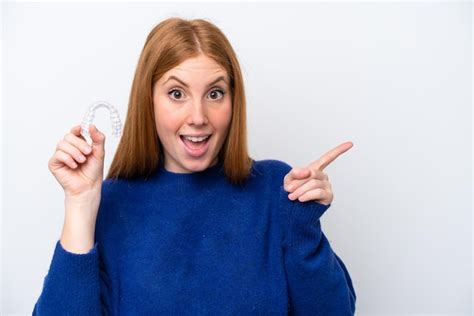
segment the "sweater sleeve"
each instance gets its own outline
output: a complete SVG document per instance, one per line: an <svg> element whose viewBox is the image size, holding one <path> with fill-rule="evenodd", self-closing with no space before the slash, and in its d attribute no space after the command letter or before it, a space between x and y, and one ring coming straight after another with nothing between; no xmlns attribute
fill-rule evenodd
<svg viewBox="0 0 474 316"><path fill-rule="evenodd" d="M290 315L318 315L331 316L354 315L355 311L356 294L348 270L342 261L332 249L326 237L321 228L320 218L331 205L324 205L314 201L301 202L297 200L292 201L288 198L288 194L281 185L280 190L280 207L282 221L283 241L283 254L288 287Z"/></svg>
<svg viewBox="0 0 474 316"><path fill-rule="evenodd" d="M44 280L42 292L35 305L32 315L44 316L49 315L102 315L105 311L105 305L101 304L102 299L100 295L100 279L101 275L99 267L98 243L96 241L94 246L88 253L82 254L71 253L64 249L58 239L49 270Z"/></svg>

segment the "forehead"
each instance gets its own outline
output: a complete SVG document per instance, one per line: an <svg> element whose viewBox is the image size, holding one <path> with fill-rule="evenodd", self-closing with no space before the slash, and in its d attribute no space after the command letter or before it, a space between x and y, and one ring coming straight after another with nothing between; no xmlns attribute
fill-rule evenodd
<svg viewBox="0 0 474 316"><path fill-rule="evenodd" d="M213 75L221 74L224 75L226 74L226 70L220 65L212 59L206 56L200 56L198 57L190 58L184 61L180 64L173 68L168 71L169 75L173 73L180 74L185 74L187 73L192 74L196 73L202 75L206 74Z"/></svg>

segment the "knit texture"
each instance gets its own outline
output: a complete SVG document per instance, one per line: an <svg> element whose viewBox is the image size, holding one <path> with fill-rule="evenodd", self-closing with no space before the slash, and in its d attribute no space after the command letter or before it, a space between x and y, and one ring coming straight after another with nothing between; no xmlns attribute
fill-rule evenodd
<svg viewBox="0 0 474 316"><path fill-rule="evenodd" d="M284 176L293 168L286 163L278 160L268 159L254 162L249 178L244 185L233 185L225 178L221 162L200 172L183 174L171 172L160 166L150 177L130 180L104 180L96 225L94 247L86 254L77 254L66 251L57 240L49 270L44 280L42 291L33 309L33 315L322 315L353 315L355 311L356 294L346 266L332 249L321 228L320 218L329 207L314 201L291 201L283 187Z"/></svg>

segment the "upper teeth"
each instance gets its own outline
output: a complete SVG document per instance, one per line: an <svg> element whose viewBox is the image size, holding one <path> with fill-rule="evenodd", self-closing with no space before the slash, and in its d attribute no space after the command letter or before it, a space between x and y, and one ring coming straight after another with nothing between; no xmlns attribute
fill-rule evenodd
<svg viewBox="0 0 474 316"><path fill-rule="evenodd" d="M206 135L208 136L199 137L185 136L184 136L186 139L196 142L204 141L203 140L208 138L211 135Z"/></svg>

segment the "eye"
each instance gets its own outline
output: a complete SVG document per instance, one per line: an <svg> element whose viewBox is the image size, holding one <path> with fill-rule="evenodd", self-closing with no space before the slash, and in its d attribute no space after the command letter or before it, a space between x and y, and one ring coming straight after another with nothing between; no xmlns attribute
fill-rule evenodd
<svg viewBox="0 0 474 316"><path fill-rule="evenodd" d="M213 89L210 93L210 94L215 95L216 93L217 92L221 94L221 98L218 99L222 99L224 97L225 93L226 92L219 88L215 88L217 89ZM214 100L217 100L213 98L211 98Z"/></svg>
<svg viewBox="0 0 474 316"><path fill-rule="evenodd" d="M169 95L174 95L172 96L176 97L176 92L178 92L178 96L182 94L182 91L178 89L173 89L169 91L168 94Z"/></svg>

